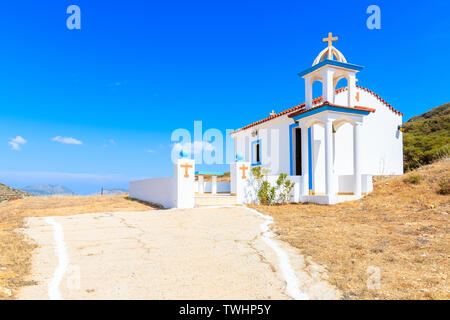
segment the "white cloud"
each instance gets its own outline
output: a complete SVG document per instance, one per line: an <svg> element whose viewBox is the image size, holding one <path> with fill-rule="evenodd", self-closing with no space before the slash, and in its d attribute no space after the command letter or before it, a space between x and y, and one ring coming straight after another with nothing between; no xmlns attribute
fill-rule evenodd
<svg viewBox="0 0 450 320"><path fill-rule="evenodd" d="M118 87L126 85L129 82L125 80L126 81L119 81L113 82L108 84L109 87Z"/></svg>
<svg viewBox="0 0 450 320"><path fill-rule="evenodd" d="M21 150L21 145L27 144L26 143L27 141L23 138L21 136L17 136L17 137L10 139L11 140L7 143L11 146L12 149L17 151Z"/></svg>
<svg viewBox="0 0 450 320"><path fill-rule="evenodd" d="M115 140L111 138L111 139L108 140L108 143L104 143L102 146L102 148L108 148L110 146L117 146L117 144Z"/></svg>
<svg viewBox="0 0 450 320"><path fill-rule="evenodd" d="M148 149L147 152L150 153L154 153L155 151L156 150Z"/></svg>
<svg viewBox="0 0 450 320"><path fill-rule="evenodd" d="M76 139L71 137L65 137L57 136L52 139L52 141L53 141L65 144L83 145L82 141Z"/></svg>
<svg viewBox="0 0 450 320"><path fill-rule="evenodd" d="M194 141L194 143L186 142L188 143L175 143L173 146L173 152L179 152L182 150L190 152L192 154L199 154L203 152L204 151L214 151L215 147L210 143L205 141Z"/></svg>

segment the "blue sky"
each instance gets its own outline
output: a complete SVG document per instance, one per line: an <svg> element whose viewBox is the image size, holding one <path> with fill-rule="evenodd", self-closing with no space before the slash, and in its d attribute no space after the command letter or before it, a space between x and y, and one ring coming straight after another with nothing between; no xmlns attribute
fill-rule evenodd
<svg viewBox="0 0 450 320"><path fill-rule="evenodd" d="M0 14L1 66L0 89L0 182L17 187L40 183L61 183L81 194L96 192L102 187L127 187L129 179L172 175L170 134L179 127L193 131L194 120L203 120L203 129L235 129L266 116L271 110L280 111L304 101L304 82L296 74L307 68L325 45L321 41L330 31L340 39L334 44L346 57L349 62L365 66L358 76L359 84L372 90L405 114L404 120L449 101L449 66L445 58L450 49L449 1L412 2L408 1L178 1L28 1L2 3ZM66 26L66 9L71 3L81 7L81 30L68 30ZM366 26L366 8L375 3L381 8L381 30L369 30ZM18 136L27 141L14 148L10 140ZM62 143L67 137L77 139L81 144Z"/></svg>

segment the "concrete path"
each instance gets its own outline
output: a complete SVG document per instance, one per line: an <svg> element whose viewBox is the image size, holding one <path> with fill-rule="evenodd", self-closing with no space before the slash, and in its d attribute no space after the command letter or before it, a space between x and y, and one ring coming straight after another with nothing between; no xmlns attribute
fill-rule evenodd
<svg viewBox="0 0 450 320"><path fill-rule="evenodd" d="M280 264L280 256L268 243L261 231L261 226L268 224L263 217L241 207L229 208L212 208L181 210L159 210L144 212L101 213L49 218L29 218L26 232L40 247L34 252L32 280L36 281L36 285L23 288L18 295L19 299L223 299L293 299L292 288L287 283L297 280L294 290L308 298L336 298L340 295L324 281L325 275L315 269L312 275L309 265L295 250L276 240L277 245L288 258L293 274L286 276L286 262Z"/></svg>

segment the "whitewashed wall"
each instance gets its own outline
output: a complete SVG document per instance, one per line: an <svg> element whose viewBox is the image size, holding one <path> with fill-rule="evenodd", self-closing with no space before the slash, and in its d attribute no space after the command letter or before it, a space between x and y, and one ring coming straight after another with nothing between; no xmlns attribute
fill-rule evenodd
<svg viewBox="0 0 450 320"><path fill-rule="evenodd" d="M178 159L174 166L174 177L176 185L176 197L175 201L176 203L176 208L193 208L195 205L195 194L194 190L195 176L195 161L192 159ZM188 170L188 177L185 177L186 169L182 166L186 164L192 166Z"/></svg>
<svg viewBox="0 0 450 320"><path fill-rule="evenodd" d="M372 113L365 117L361 130L361 163L362 165L361 169L363 174L379 175L394 175L403 174L403 147L402 132L398 130L398 126L402 124L402 116L395 113L370 93L358 88L357 90L360 100L356 105L376 109L376 112ZM339 105L345 103L347 95L347 91L335 95L335 103ZM344 141L352 141L352 133L350 132L344 137ZM336 169L341 170L342 164L340 162ZM342 173L346 173L345 166Z"/></svg>
<svg viewBox="0 0 450 320"><path fill-rule="evenodd" d="M292 119L285 117L280 117L279 120L271 122L269 127L262 127L258 132L259 134L256 138L251 135L251 129L244 134L236 136L235 141L235 148L236 152L243 155L246 162L252 163L252 143L257 140L261 141L262 166L266 169L270 170L270 173L274 175L276 174L283 173L290 174L290 150L289 125L292 124Z"/></svg>
<svg viewBox="0 0 450 320"><path fill-rule="evenodd" d="M353 175L353 126L349 123L345 123L337 129L334 135L334 167L336 175Z"/></svg>
<svg viewBox="0 0 450 320"><path fill-rule="evenodd" d="M167 177L163 178L157 178L134 181L130 182L130 198L137 199L145 201L159 204L166 208L171 208L176 207L175 185L175 181L173 177Z"/></svg>
<svg viewBox="0 0 450 320"><path fill-rule="evenodd" d="M311 148L312 156L312 172L314 177L312 181L312 191L317 194L318 193L325 193L325 138L325 134L324 127L320 125L316 124L311 127L311 140L312 144Z"/></svg>
<svg viewBox="0 0 450 320"><path fill-rule="evenodd" d="M195 205L194 189L195 171L195 162L191 159L178 159L174 165L174 176L165 178L154 178L130 182L130 197L136 199L156 203L161 205L166 208L193 208ZM188 175L186 178L186 169L182 166L187 165L191 166L188 170Z"/></svg>

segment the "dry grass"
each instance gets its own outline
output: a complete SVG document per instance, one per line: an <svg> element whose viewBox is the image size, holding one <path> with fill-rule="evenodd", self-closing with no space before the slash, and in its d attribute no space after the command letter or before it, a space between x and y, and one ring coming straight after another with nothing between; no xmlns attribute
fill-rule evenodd
<svg viewBox="0 0 450 320"><path fill-rule="evenodd" d="M154 207L147 204L129 199L127 195L106 195L104 196L66 196L32 197L24 199L12 201L0 204L0 299L5 298L13 298L19 288L29 284L24 281L26 275L30 272L31 266L31 255L35 245L18 230L23 227L24 218L31 217L60 216L72 215L85 213L127 211L141 211L150 210Z"/></svg>
<svg viewBox="0 0 450 320"><path fill-rule="evenodd" d="M449 233L450 196L438 194L440 181L450 179L450 163L449 159L417 169L414 173L422 177L417 184L405 182L405 175L386 178L378 178L374 185L374 191L368 196L360 200L329 206L323 206L312 204L297 204L278 206L256 206L257 209L273 216L275 221L275 228L281 239L300 249L303 253L327 268L330 281L343 292L345 298L354 299L450 299L450 291L448 280L450 244ZM379 290L368 290L367 285L369 265L381 268L381 286Z"/></svg>

